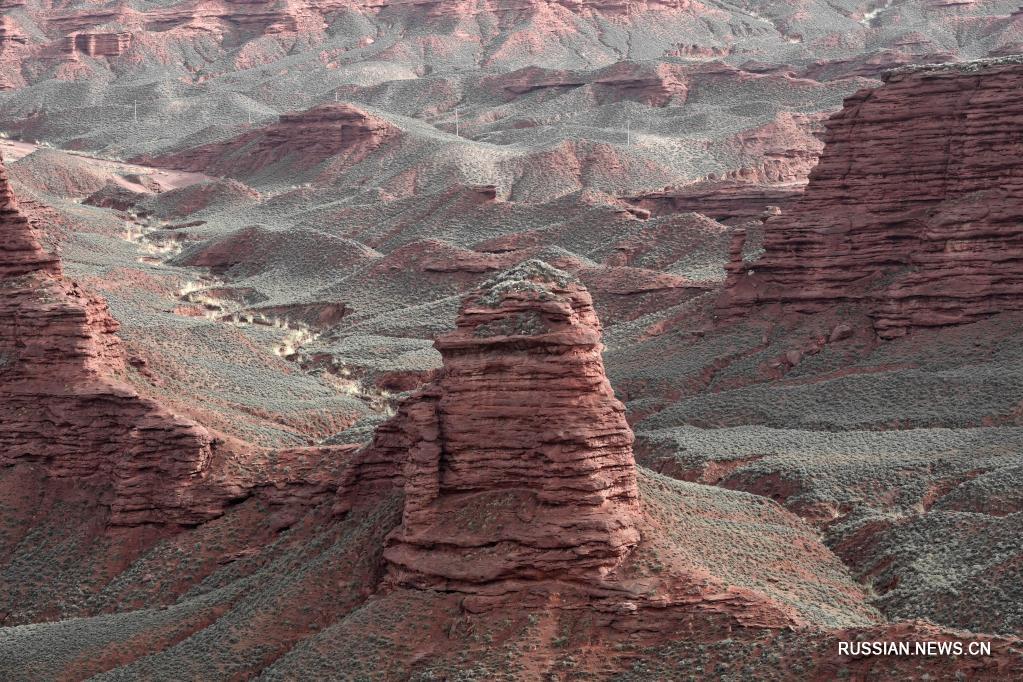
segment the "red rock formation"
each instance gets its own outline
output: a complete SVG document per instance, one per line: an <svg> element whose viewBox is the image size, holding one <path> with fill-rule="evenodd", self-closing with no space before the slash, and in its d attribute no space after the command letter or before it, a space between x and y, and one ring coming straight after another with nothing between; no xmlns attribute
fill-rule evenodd
<svg viewBox="0 0 1023 682"><path fill-rule="evenodd" d="M326 28L325 15L340 8L350 8L352 4L343 0L339 2L313 3L289 2L275 7L259 0L230 0L222 2L187 3L145 13L145 30L152 32L178 31L182 33L201 31L222 35L234 32L251 34L276 35L302 32L308 34L322 33Z"/></svg>
<svg viewBox="0 0 1023 682"><path fill-rule="evenodd" d="M96 483L108 490L112 524L165 523L195 523L214 514L204 496L193 496L195 486L203 481L214 450L214 438L199 425L171 414L114 378L125 371L125 355L115 332L118 325L109 314L104 303L63 278L59 261L41 248L36 231L19 209L4 174L0 169L0 422L0 467L27 461L43 463L51 476Z"/></svg>
<svg viewBox="0 0 1023 682"><path fill-rule="evenodd" d="M717 179L776 185L804 183L819 160L823 145L818 136L823 130L822 122L827 118L824 114L797 114L781 112L771 122L739 133L728 138L725 142L743 160L742 167L727 172Z"/></svg>
<svg viewBox="0 0 1023 682"><path fill-rule="evenodd" d="M528 261L485 285L464 302L455 331L436 339L445 364L437 380L401 406L396 417L380 427L372 444L359 455L341 491L341 509L399 486L405 491L402 525L391 534L385 554L397 583L469 591L493 590L496 582L551 578L594 582L616 567L639 540L636 474L631 448L633 435L603 371L600 328L588 292L568 275L539 261Z"/></svg>
<svg viewBox="0 0 1023 682"><path fill-rule="evenodd" d="M36 232L19 209L15 198L9 184L5 168L0 159L0 224L2 228L0 246L0 278L5 280L36 272L59 276L61 271L58 258L44 252L39 242Z"/></svg>
<svg viewBox="0 0 1023 682"><path fill-rule="evenodd" d="M151 159L147 157L135 160L158 166L218 175L244 176L279 163L286 163L293 169L310 168L339 155L343 163L356 163L387 140L399 134L399 129L384 120L346 103L328 103L300 112L281 115L277 123L250 131L224 142L204 145L181 152Z"/></svg>
<svg viewBox="0 0 1023 682"><path fill-rule="evenodd" d="M858 92L827 124L826 149L804 195L791 211L767 221L763 256L753 263L732 260L725 292L718 306L725 315L737 315L757 304L779 303L796 312L817 312L841 303L864 304L882 338L904 335L913 328L965 323L1006 310L1023 310L1023 168L1017 163L1023 126L1023 60L1018 57L943 67L909 68L891 72L882 88Z"/></svg>
<svg viewBox="0 0 1023 682"><path fill-rule="evenodd" d="M768 210L783 209L792 204L802 193L808 176L816 164L823 145L816 136L821 127L822 115L781 113L771 122L737 134L724 141L733 156L742 159L740 167L720 175L712 173L701 181L690 185L624 198L628 202L657 216L675 213L696 212L724 221L766 217Z"/></svg>
<svg viewBox="0 0 1023 682"><path fill-rule="evenodd" d="M0 90L6 90L15 89L24 85L24 80L21 70L21 61L28 52L28 36L18 23L8 15L0 17Z"/></svg>
<svg viewBox="0 0 1023 682"><path fill-rule="evenodd" d="M121 33L78 33L67 36L65 40L65 51L72 54L83 53L89 56L100 56L105 57L118 56L126 51L131 45L131 33Z"/></svg>
<svg viewBox="0 0 1023 682"><path fill-rule="evenodd" d="M884 73L895 68L917 64L934 64L957 61L955 53L945 51L926 53L916 53L911 50L905 51L897 49L887 48L861 55L857 55L844 59L820 59L799 71L800 77L821 81L833 80L855 76L880 80Z"/></svg>

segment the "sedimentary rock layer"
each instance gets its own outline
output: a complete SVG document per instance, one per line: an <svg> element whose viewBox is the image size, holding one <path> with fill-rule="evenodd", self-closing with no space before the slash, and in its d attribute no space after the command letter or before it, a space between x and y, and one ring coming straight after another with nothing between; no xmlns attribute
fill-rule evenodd
<svg viewBox="0 0 1023 682"><path fill-rule="evenodd" d="M91 56L118 56L127 50L131 43L131 33L80 33L69 35L65 42L65 50L71 54L82 53Z"/></svg>
<svg viewBox="0 0 1023 682"><path fill-rule="evenodd" d="M113 524L164 523L195 523L215 513L209 501L193 494L209 467L215 440L202 426L171 414L115 378L126 370L126 356L115 333L118 326L102 300L91 296L63 277L58 260L42 249L35 228L20 211L0 165L0 422L0 467L28 461L44 464L51 476L79 480L109 491L108 504Z"/></svg>
<svg viewBox="0 0 1023 682"><path fill-rule="evenodd" d="M539 261L528 261L488 283L463 303L456 330L435 341L445 363L439 379L402 405L396 417L379 428L375 439L357 458L340 493L342 509L396 487L404 489L405 503L402 524L390 537L386 555L398 584L482 592L500 581L541 579L596 580L614 568L639 540L636 474L631 447L634 438L604 373L600 327L588 291L568 275Z"/></svg>
<svg viewBox="0 0 1023 682"><path fill-rule="evenodd" d="M790 211L767 221L763 256L751 263L736 259L728 266L729 279L719 307L727 315L738 315L758 304L780 303L797 312L816 312L844 302L865 305L881 337L897 337L915 328L967 323L1001 311L1023 309L1023 167L1018 162L1023 122L1023 61L1019 57L938 67L900 69L889 74L883 87L857 92L827 124L826 147L804 195Z"/></svg>
<svg viewBox="0 0 1023 682"><path fill-rule="evenodd" d="M697 212L720 221L743 220L762 218L778 209L784 210L792 205L802 192L804 186L800 183L772 185L728 180L719 182L709 181L678 189L670 189L625 198L629 203L647 211L653 216L662 216L677 213Z"/></svg>
<svg viewBox="0 0 1023 682"><path fill-rule="evenodd" d="M530 66L509 73L487 78L484 82L484 86L510 101L527 94L544 90L562 90L580 87L591 87L595 100L601 103L626 100L632 100L656 107L684 104L688 91L687 75L680 65L662 64L655 66L630 62L621 62L594 72L575 72Z"/></svg>
<svg viewBox="0 0 1023 682"><path fill-rule="evenodd" d="M15 198L10 188L5 168L0 159L0 238L0 279L5 280L36 272L56 276L61 274L59 260L42 249L35 230L19 209Z"/></svg>
<svg viewBox="0 0 1023 682"><path fill-rule="evenodd" d="M279 163L285 163L294 168L311 168L326 161L355 163L388 139L399 134L398 129L384 120L346 103L327 103L304 111L281 115L278 122L265 127L257 128L224 142L195 147L184 152L153 159L138 159L160 166L205 173L243 177Z"/></svg>

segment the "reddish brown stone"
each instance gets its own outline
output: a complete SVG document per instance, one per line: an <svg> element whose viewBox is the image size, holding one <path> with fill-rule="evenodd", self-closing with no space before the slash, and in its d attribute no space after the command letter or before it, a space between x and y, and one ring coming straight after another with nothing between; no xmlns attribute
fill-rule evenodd
<svg viewBox="0 0 1023 682"><path fill-rule="evenodd" d="M65 50L72 54L83 53L89 56L100 56L109 57L118 56L126 51L131 45L131 33L120 32L122 33L78 33L67 36L65 40Z"/></svg>
<svg viewBox="0 0 1023 682"><path fill-rule="evenodd" d="M0 159L0 231L0 278L6 279L36 272L59 276L61 271L59 262L57 258L43 251L40 245L36 231L19 209L15 198L10 188L5 168Z"/></svg>
<svg viewBox="0 0 1023 682"><path fill-rule="evenodd" d="M624 198L629 202L656 217L679 213L696 212L717 220L730 221L764 217L769 214L789 207L800 197L804 185L797 183L774 185L733 180L705 181L681 188L673 188Z"/></svg>
<svg viewBox="0 0 1023 682"><path fill-rule="evenodd" d="M893 71L882 88L860 91L827 123L826 148L802 199L788 212L767 221L763 256L751 264L733 256L719 310L727 316L739 315L756 305L778 303L797 312L819 312L842 302L865 305L880 337L897 337L914 328L966 323L1006 310L1023 310L1023 170L1017 161L1023 124L1023 63L1017 58L951 66Z"/></svg>
<svg viewBox="0 0 1023 682"><path fill-rule="evenodd" d="M397 583L481 592L497 581L547 578L596 580L617 566L638 540L639 503L632 450L633 434L604 374L600 326L585 288L567 274L538 261L528 261L486 284L464 302L455 331L436 339L445 362L438 380L401 406L396 417L380 427L373 443L360 454L341 492L342 510L396 486L405 490L403 522L390 537L385 554Z"/></svg>
<svg viewBox="0 0 1023 682"><path fill-rule="evenodd" d="M36 230L20 210L0 165L0 422L0 467L27 460L45 463L51 477L103 481L110 490L111 521L115 524L158 523L194 523L209 517L212 511L190 493L206 476L214 448L214 439L202 426L171 414L115 378L126 370L126 356L115 333L118 327L102 300L91 296L63 277L59 261L41 248Z"/></svg>
<svg viewBox="0 0 1023 682"><path fill-rule="evenodd" d="M531 66L506 74L486 79L483 85L508 100L512 100L532 92L551 89L555 90L585 86L592 87L596 100L601 103L628 100L632 100L656 107L684 104L688 93L688 85L684 70L680 65L660 64L654 67L647 65L628 62L622 62L593 73L568 71Z"/></svg>

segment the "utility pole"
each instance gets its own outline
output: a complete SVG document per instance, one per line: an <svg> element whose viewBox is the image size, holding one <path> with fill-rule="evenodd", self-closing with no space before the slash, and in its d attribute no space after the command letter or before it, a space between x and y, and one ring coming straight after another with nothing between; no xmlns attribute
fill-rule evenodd
<svg viewBox="0 0 1023 682"><path fill-rule="evenodd" d="M627 119L626 122L627 142L627 146L631 146L631 119Z"/></svg>
<svg viewBox="0 0 1023 682"><path fill-rule="evenodd" d="M137 100L133 100L133 114L134 122L137 126L138 123L137 106Z"/></svg>
<svg viewBox="0 0 1023 682"><path fill-rule="evenodd" d="M335 103L338 103L339 101L339 94L337 90L335 90L334 95L334 99Z"/></svg>
<svg viewBox="0 0 1023 682"><path fill-rule="evenodd" d="M458 107L459 106L455 106L454 110L455 116L455 132L456 136L460 136L459 112Z"/></svg>

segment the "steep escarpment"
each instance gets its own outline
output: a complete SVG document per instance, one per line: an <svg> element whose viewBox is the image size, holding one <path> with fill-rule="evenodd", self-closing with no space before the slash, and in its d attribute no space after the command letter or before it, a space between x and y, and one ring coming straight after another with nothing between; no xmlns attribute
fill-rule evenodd
<svg viewBox="0 0 1023 682"><path fill-rule="evenodd" d="M37 272L58 277L61 273L59 260L42 249L36 231L19 209L13 193L10 187L5 168L0 160L0 226L2 226L2 241L0 241L0 278L6 280Z"/></svg>
<svg viewBox="0 0 1023 682"><path fill-rule="evenodd" d="M81 53L93 57L116 57L125 52L131 46L131 34L124 32L118 33L77 33L69 35L65 40L64 49L67 53L74 55Z"/></svg>
<svg viewBox="0 0 1023 682"><path fill-rule="evenodd" d="M912 329L968 323L1005 310L1023 310L1023 169L1016 161L1023 124L1023 61L1019 57L939 67L911 68L893 71L879 89L862 91L845 101L845 108L827 123L826 146L803 197L785 214L770 219L766 225L762 256L752 263L734 257L720 309L726 316L738 315L756 305L781 304L797 312L818 312L846 302L865 306L880 337L901 337Z"/></svg>
<svg viewBox="0 0 1023 682"><path fill-rule="evenodd" d="M102 300L91 296L63 277L59 261L41 248L35 228L20 210L3 173L0 169L0 416L0 467L26 462L41 463L52 477L76 480L103 490L113 525L149 523L196 523L216 512L206 495L195 493L207 474L215 446L215 438L198 424L174 415L142 397L116 377L126 371L126 356L115 333L117 325Z"/></svg>
<svg viewBox="0 0 1023 682"><path fill-rule="evenodd" d="M347 502L378 487L398 485L405 490L402 526L392 535L385 553L398 583L472 590L499 580L600 577L616 566L637 542L638 493L631 445L634 438L602 369L600 329L588 292L568 275L539 261L527 261L482 288L464 302L456 329L435 342L445 361L442 376L415 399L404 404L395 418L381 428L372 444L362 455L342 494Z"/></svg>

